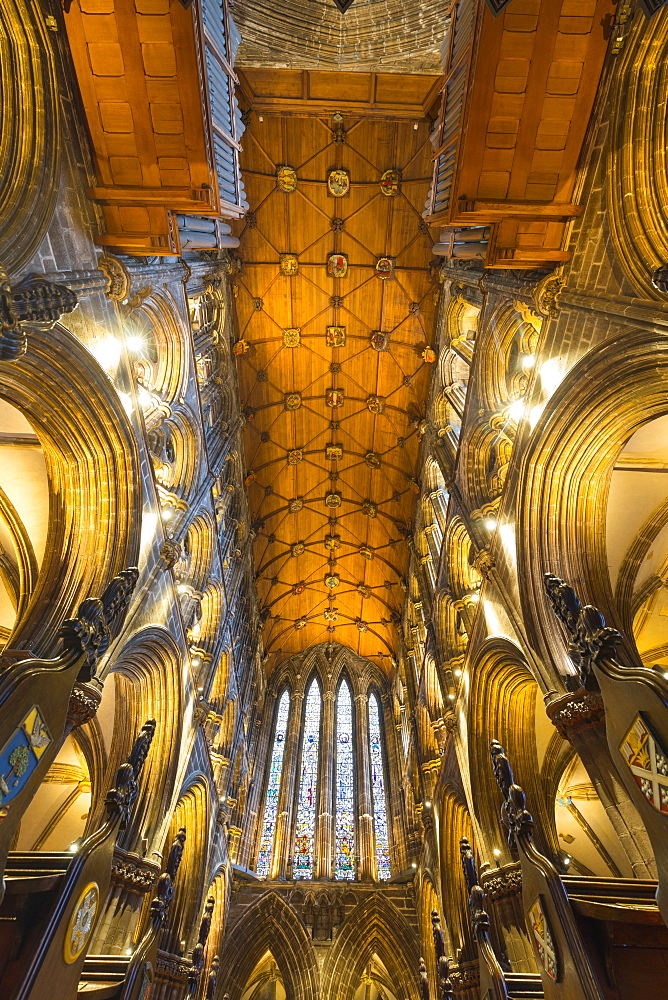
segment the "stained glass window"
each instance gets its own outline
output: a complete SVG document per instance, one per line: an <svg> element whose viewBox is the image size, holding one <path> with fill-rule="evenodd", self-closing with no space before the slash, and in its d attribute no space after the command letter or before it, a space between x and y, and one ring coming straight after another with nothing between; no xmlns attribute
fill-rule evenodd
<svg viewBox="0 0 668 1000"><path fill-rule="evenodd" d="M261 838L256 870L258 875L265 878L269 876L271 865L281 777L285 744L287 732L290 702L289 694L286 689L281 697L277 714L274 742L269 771Z"/></svg>
<svg viewBox="0 0 668 1000"><path fill-rule="evenodd" d="M336 838L335 877L343 879L355 879L354 787L353 723L351 693L347 681L343 680L339 688L336 706L336 767L335 806Z"/></svg>
<svg viewBox="0 0 668 1000"><path fill-rule="evenodd" d="M312 878L313 866L318 768L321 707L321 696L317 681L313 678L307 694L305 709L299 790L296 822L293 873L295 878Z"/></svg>
<svg viewBox="0 0 668 1000"><path fill-rule="evenodd" d="M391 875L386 801L379 707L376 695L372 693L369 698L368 706L369 712L369 733L372 792L377 873L379 880L388 880Z"/></svg>

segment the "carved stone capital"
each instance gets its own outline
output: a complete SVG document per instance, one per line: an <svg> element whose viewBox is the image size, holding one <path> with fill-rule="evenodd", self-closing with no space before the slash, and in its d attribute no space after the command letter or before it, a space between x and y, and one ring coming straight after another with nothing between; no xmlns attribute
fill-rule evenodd
<svg viewBox="0 0 668 1000"><path fill-rule="evenodd" d="M106 252L99 258L98 267L107 280L106 294L108 298L115 301L124 302L130 294L132 279L128 270L118 258Z"/></svg>
<svg viewBox="0 0 668 1000"><path fill-rule="evenodd" d="M493 902L500 899L520 894L522 890L522 884L521 869L519 863L513 863L498 869L493 869L481 874L480 878L482 886L488 899Z"/></svg>
<svg viewBox="0 0 668 1000"><path fill-rule="evenodd" d="M167 570L172 569L181 558L182 550L180 542L168 538L163 543L160 549L160 555L164 562Z"/></svg>
<svg viewBox="0 0 668 1000"><path fill-rule="evenodd" d="M153 887L159 874L159 865L116 847L114 852L112 864L112 883L117 886L121 886L143 895L149 892Z"/></svg>
<svg viewBox="0 0 668 1000"><path fill-rule="evenodd" d="M481 548L476 554L474 560L474 566L485 579L489 578L491 571L495 568L496 564L489 550L485 548Z"/></svg>
<svg viewBox="0 0 668 1000"><path fill-rule="evenodd" d="M66 729L70 732L91 720L95 715L101 702L102 692L93 685L85 683L76 683L71 691L68 707Z"/></svg>
<svg viewBox="0 0 668 1000"><path fill-rule="evenodd" d="M560 273L552 272L542 279L536 286L534 290L533 296L536 307L538 311L542 316L549 317L553 317L557 316L560 308L558 298L565 285L565 279Z"/></svg>
<svg viewBox="0 0 668 1000"><path fill-rule="evenodd" d="M184 985L187 981L190 964L187 959L162 951L158 951L156 963L156 970L158 977L171 983Z"/></svg>
<svg viewBox="0 0 668 1000"><path fill-rule="evenodd" d="M605 711L602 697L599 692L586 690L582 688L576 692L566 695L552 702L546 709L547 714L562 738L572 741L571 737L579 733L583 730L605 725Z"/></svg>
<svg viewBox="0 0 668 1000"><path fill-rule="evenodd" d="M74 311L78 303L76 294L65 285L51 282L41 275L29 274L12 287L4 269L0 266L0 360L15 361L25 352L27 345L27 335L22 324L30 322L48 330L66 313Z"/></svg>

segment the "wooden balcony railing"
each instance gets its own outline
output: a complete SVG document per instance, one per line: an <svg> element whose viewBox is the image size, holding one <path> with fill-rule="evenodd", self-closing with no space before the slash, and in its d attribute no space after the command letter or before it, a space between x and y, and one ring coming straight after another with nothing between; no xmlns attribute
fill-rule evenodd
<svg viewBox="0 0 668 1000"><path fill-rule="evenodd" d="M241 217L248 208L239 167L240 139L244 129L234 91L237 80L232 67L240 37L230 16L227 0L195 0L189 7L169 0L74 0L66 15L66 26L93 147L96 184L88 195L101 206L107 232L96 237L98 243L130 254L169 255L188 250L238 245L223 220Z"/></svg>
<svg viewBox="0 0 668 1000"><path fill-rule="evenodd" d="M495 18L484 0L453 0L441 106L433 139L435 148L433 180L424 215L430 225L444 228L435 253L449 258L480 259L489 267L531 268L570 259L563 245L567 220L581 214L581 208L572 202L576 181L576 171L607 48L607 30L614 8L613 0L511 0Z"/></svg>

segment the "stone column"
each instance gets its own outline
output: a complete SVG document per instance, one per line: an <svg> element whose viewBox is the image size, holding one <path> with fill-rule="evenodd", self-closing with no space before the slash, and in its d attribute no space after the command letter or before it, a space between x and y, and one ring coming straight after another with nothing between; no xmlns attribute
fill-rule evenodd
<svg viewBox="0 0 668 1000"><path fill-rule="evenodd" d="M334 826L335 818L333 814L334 796L335 740L334 736L335 720L335 690L326 690L323 694L323 715L321 733L320 771L319 776L316 854L314 878L328 879L332 877L335 848Z"/></svg>
<svg viewBox="0 0 668 1000"><path fill-rule="evenodd" d="M618 774L610 755L607 741L603 701L599 692L581 690L559 698L548 705L546 711L561 736L572 744L579 756L591 780L619 840L625 851L636 878L656 879L656 868L652 849L643 824Z"/></svg>
<svg viewBox="0 0 668 1000"><path fill-rule="evenodd" d="M355 731L357 747L357 759L359 763L358 776L358 814L357 831L358 877L364 880L374 879L376 875L376 864L374 846L373 817L373 801L371 787L371 771L369 750L368 709L366 694L357 694L355 698L356 709L355 716Z"/></svg>
<svg viewBox="0 0 668 1000"><path fill-rule="evenodd" d="M271 878L286 879L288 871L288 862L292 855L294 845L292 836L295 789L299 764L298 756L302 719L303 692L295 692L292 696L292 707L288 729L288 733L283 760L282 776L274 841L274 847L272 867L270 874Z"/></svg>

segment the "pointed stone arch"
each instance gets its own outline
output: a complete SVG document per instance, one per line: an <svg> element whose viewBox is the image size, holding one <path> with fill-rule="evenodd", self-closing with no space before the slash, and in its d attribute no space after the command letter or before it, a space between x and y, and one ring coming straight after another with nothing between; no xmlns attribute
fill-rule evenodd
<svg viewBox="0 0 668 1000"><path fill-rule="evenodd" d="M420 956L417 935L400 911L380 893L374 893L355 908L337 934L336 940L325 962L322 972L322 993L325 1000L352 1000L359 985L364 970L374 953L381 959L397 986L397 994L408 1000L414 1000L417 996L417 970Z"/></svg>
<svg viewBox="0 0 668 1000"><path fill-rule="evenodd" d="M233 927L227 937L221 953L221 981L218 995L229 994L231 1000L239 1000L255 967L267 950L271 952L281 972L287 1000L319 1000L320 986L316 959L312 943L303 924L293 909L275 891L269 891L253 904Z"/></svg>

